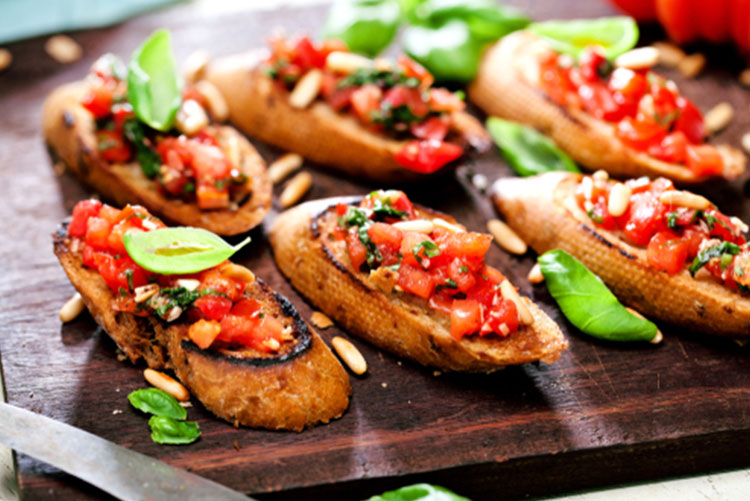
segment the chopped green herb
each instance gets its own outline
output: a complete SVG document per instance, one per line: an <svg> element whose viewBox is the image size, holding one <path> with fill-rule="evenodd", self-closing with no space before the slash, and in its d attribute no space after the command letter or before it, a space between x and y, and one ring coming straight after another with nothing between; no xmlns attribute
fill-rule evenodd
<svg viewBox="0 0 750 501"><path fill-rule="evenodd" d="M377 216L403 219L407 219L408 215L406 212L397 210L398 209L393 208L391 200L387 197L383 198L379 197L377 192L374 192L369 195L374 198L374 202L373 213L377 215Z"/></svg>
<svg viewBox="0 0 750 501"><path fill-rule="evenodd" d="M667 223L669 228L675 231L678 227L677 222L677 215L678 215L677 211L672 211L674 212L669 212L667 215Z"/></svg>
<svg viewBox="0 0 750 501"><path fill-rule="evenodd" d="M187 193L191 193L195 192L195 184L192 182L187 182L183 187L183 191Z"/></svg>
<svg viewBox="0 0 750 501"><path fill-rule="evenodd" d="M467 266L463 265L459 268L460 273L464 274L469 272L467 271L469 271Z"/></svg>
<svg viewBox="0 0 750 501"><path fill-rule="evenodd" d="M155 177L159 172L159 168L161 164L161 159L160 155L148 146L145 141L145 126L135 118L125 120L123 127L125 137L136 147L136 159L141 166L143 173L149 178Z"/></svg>
<svg viewBox="0 0 750 501"><path fill-rule="evenodd" d="M128 289L131 294L134 290L134 284L133 277L134 273L132 269L129 269L125 271L126 280L127 278Z"/></svg>
<svg viewBox="0 0 750 501"><path fill-rule="evenodd" d="M446 288L453 289L457 289L457 284L453 279L447 278L444 283L436 285L435 290L448 289Z"/></svg>
<svg viewBox="0 0 750 501"><path fill-rule="evenodd" d="M412 254L420 265L421 266L426 269L425 265L423 263L423 257L419 255L420 251L424 248L424 256L427 258L431 258L440 255L440 251L438 247L433 241L425 240L415 245L412 250Z"/></svg>
<svg viewBox="0 0 750 501"><path fill-rule="evenodd" d="M733 243L725 241L701 251L699 253L693 261L689 268L691 275L693 276L713 258L720 258L722 255L727 254L731 256L737 255L741 250L739 246Z"/></svg>

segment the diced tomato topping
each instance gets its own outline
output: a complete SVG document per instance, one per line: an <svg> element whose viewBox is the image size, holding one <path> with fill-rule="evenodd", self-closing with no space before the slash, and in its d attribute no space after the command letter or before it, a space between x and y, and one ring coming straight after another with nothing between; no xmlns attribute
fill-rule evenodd
<svg viewBox="0 0 750 501"><path fill-rule="evenodd" d="M108 238L112 225L107 220L100 217L90 217L87 221L87 226L85 238L86 244L95 248L104 249L108 249Z"/></svg>
<svg viewBox="0 0 750 501"><path fill-rule="evenodd" d="M663 138L659 144L651 146L648 151L650 155L667 162L681 164L685 163L687 156L686 150L688 142L683 132L678 131L669 134Z"/></svg>
<svg viewBox="0 0 750 501"><path fill-rule="evenodd" d="M83 99L82 104L97 120L107 117L110 113L113 101L114 93L117 83L111 80L107 81L100 79L96 79L89 87Z"/></svg>
<svg viewBox="0 0 750 501"><path fill-rule="evenodd" d="M673 275L681 271L687 258L689 249L688 242L684 241L679 235L671 231L667 230L655 234L648 244L647 251L647 257L649 264L656 269L665 271L671 275Z"/></svg>
<svg viewBox="0 0 750 501"><path fill-rule="evenodd" d="M453 301L451 309L451 323L450 334L454 339L459 340L464 336L478 332L482 325L481 305L478 301L471 299L457 299Z"/></svg>
<svg viewBox="0 0 750 501"><path fill-rule="evenodd" d="M232 308L232 301L228 298L213 294L206 294L195 300L194 305L206 319L213 320L219 320L229 313Z"/></svg>
<svg viewBox="0 0 750 501"><path fill-rule="evenodd" d="M421 141L411 141L398 153L394 157L397 163L404 167L417 172L428 174L436 171L445 165L460 157L463 153L463 147L452 143L435 140L423 140Z"/></svg>
<svg viewBox="0 0 750 501"><path fill-rule="evenodd" d="M389 224L375 222L368 228L367 232L371 239L379 248L383 247L395 253L400 248L403 237L403 232L397 228Z"/></svg>
<svg viewBox="0 0 750 501"><path fill-rule="evenodd" d="M352 228L347 234L346 239L348 249L351 262L354 269L357 270L365 263L367 255L367 250L360 240L356 228Z"/></svg>
<svg viewBox="0 0 750 501"><path fill-rule="evenodd" d="M720 154L716 148L710 145L691 145L686 146L687 165L696 175L703 176L708 176L721 174L723 170L723 160Z"/></svg>
<svg viewBox="0 0 750 501"><path fill-rule="evenodd" d="M448 276L456 283L458 291L466 294L476 283L476 278L469 268L460 258L456 257L450 263L448 267Z"/></svg>
<svg viewBox="0 0 750 501"><path fill-rule="evenodd" d="M432 295L435 288L435 284L430 274L423 270L404 264L399 269L398 285L405 291L415 295L424 299L429 299Z"/></svg>
<svg viewBox="0 0 750 501"><path fill-rule="evenodd" d="M423 122L416 122L412 123L410 130L413 135L419 139L434 140L442 141L445 137L448 131L448 123L442 118L437 116L429 118Z"/></svg>
<svg viewBox="0 0 750 501"><path fill-rule="evenodd" d="M595 46L590 46L583 50L579 58L579 65L581 76L585 81L591 83L598 82L601 78L602 69L606 67L609 63L608 61L599 48Z"/></svg>
<svg viewBox="0 0 750 501"><path fill-rule="evenodd" d="M687 243L688 258L693 259L698 255L702 242L710 237L709 236L702 226L693 225L685 229L681 238Z"/></svg>
<svg viewBox="0 0 750 501"><path fill-rule="evenodd" d="M373 84L366 84L353 92L350 97L352 109L363 122L368 123L372 122L373 118L372 113L380 109L380 102L382 98L382 92L380 88Z"/></svg>
<svg viewBox="0 0 750 501"><path fill-rule="evenodd" d="M188 330L188 336L200 349L208 349L217 337L221 331L221 326L219 321L200 319L191 325Z"/></svg>
<svg viewBox="0 0 750 501"><path fill-rule="evenodd" d="M617 124L616 135L622 142L631 147L638 150L643 151L654 145L658 145L666 134L664 128L657 124L652 122L637 121L630 117L626 117Z"/></svg>
<svg viewBox="0 0 750 501"><path fill-rule="evenodd" d="M646 246L654 234L667 228L664 218L667 208L661 201L659 197L652 192L644 192L633 195L627 211L624 216L627 221L623 229L627 237L637 245Z"/></svg>
<svg viewBox="0 0 750 501"><path fill-rule="evenodd" d="M429 101L430 107L433 111L446 112L460 111L464 109L466 105L464 101L458 97L455 93L449 91L443 88L435 88L430 91L430 97Z"/></svg>
<svg viewBox="0 0 750 501"><path fill-rule="evenodd" d="M428 88L433 84L434 80L433 76L421 65L407 56L401 55L398 60L399 65L407 78L417 78L421 83L421 88Z"/></svg>
<svg viewBox="0 0 750 501"><path fill-rule="evenodd" d="M317 50L308 37L300 37L294 48L294 57L292 58L292 62L300 66L306 70L312 68L324 68L327 55Z"/></svg>
<svg viewBox="0 0 750 501"><path fill-rule="evenodd" d="M705 131L702 114L692 102L681 96L676 99L676 105L680 115L675 120L674 130L683 132L688 140L694 144L699 144L703 142L705 135Z"/></svg>
<svg viewBox="0 0 750 501"><path fill-rule="evenodd" d="M97 200L91 199L78 202L74 208L71 222L68 227L68 232L71 236L78 237L82 237L86 234L87 226L87 222L89 218L98 216L102 206L101 202Z"/></svg>
<svg viewBox="0 0 750 501"><path fill-rule="evenodd" d="M111 163L125 163L131 158L132 154L130 146L126 143L123 135L115 130L102 129L97 132L97 137L99 153L104 160Z"/></svg>

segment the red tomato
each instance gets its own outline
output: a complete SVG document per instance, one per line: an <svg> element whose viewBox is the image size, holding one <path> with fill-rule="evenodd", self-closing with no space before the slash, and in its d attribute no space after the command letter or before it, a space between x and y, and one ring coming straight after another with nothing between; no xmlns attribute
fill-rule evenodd
<svg viewBox="0 0 750 501"><path fill-rule="evenodd" d="M90 217L87 221L87 226L85 240L86 245L103 250L108 249L108 237L112 226L107 220L100 217Z"/></svg>
<svg viewBox="0 0 750 501"><path fill-rule="evenodd" d="M406 213L410 218L414 218L414 211L413 206L407 196L401 191L399 195L394 202L392 199L392 207L397 210Z"/></svg>
<svg viewBox="0 0 750 501"><path fill-rule="evenodd" d="M713 225L709 225L710 229L709 234L713 237L717 237L722 240L726 240L740 245L745 243L744 239L731 221L730 218L714 209L709 209L704 212L707 218L715 219L716 221Z"/></svg>
<svg viewBox="0 0 750 501"><path fill-rule="evenodd" d="M507 299L503 299L487 314L488 319L483 327L481 334L485 335L490 333L494 333L502 337L505 337L518 329L519 317L515 303ZM506 324L507 334L503 332L502 324Z"/></svg>
<svg viewBox="0 0 750 501"><path fill-rule="evenodd" d="M301 37L294 46L294 55L291 62L298 65L306 71L312 68L322 68L325 66L325 62L327 55L320 52L316 49L308 37Z"/></svg>
<svg viewBox="0 0 750 501"><path fill-rule="evenodd" d="M355 270L359 270L363 263L366 261L367 251L365 247L359 239L356 228L351 228L347 234L346 239L348 251L352 265Z"/></svg>
<svg viewBox="0 0 750 501"><path fill-rule="evenodd" d="M209 348L221 331L221 326L219 322L200 319L189 327L188 332L188 336L199 348L204 349Z"/></svg>
<svg viewBox="0 0 750 501"><path fill-rule="evenodd" d="M730 13L729 17L730 23L730 33L735 43L746 52L750 52L750 0L734 0L729 4Z"/></svg>
<svg viewBox="0 0 750 501"><path fill-rule="evenodd" d="M687 254L690 259L695 258L699 252L701 243L709 237L708 233L700 226L694 225L685 229L681 238L687 243Z"/></svg>
<svg viewBox="0 0 750 501"><path fill-rule="evenodd" d="M471 271L460 258L456 257L450 263L448 267L448 276L456 283L458 291L466 293L475 285L476 279Z"/></svg>
<svg viewBox="0 0 750 501"><path fill-rule="evenodd" d="M193 306L197 308L206 319L213 320L219 320L229 313L232 308L232 301L224 297L212 294L207 294L196 299Z"/></svg>
<svg viewBox="0 0 750 501"><path fill-rule="evenodd" d="M696 174L700 176L708 176L721 174L723 170L723 160L720 154L716 148L710 145L687 145L686 149L687 159L687 166Z"/></svg>
<svg viewBox="0 0 750 501"><path fill-rule="evenodd" d="M382 96L382 92L380 88L373 84L367 84L356 89L351 95L350 99L352 108L356 114L363 122L368 123L372 122L372 112L380 109Z"/></svg>
<svg viewBox="0 0 750 501"><path fill-rule="evenodd" d="M492 237L486 234L471 232L464 232L462 233L455 233L446 235L440 242L441 251L449 258L460 258L463 262L471 271L476 272L482 270L484 266L484 258L491 245Z"/></svg>
<svg viewBox="0 0 750 501"><path fill-rule="evenodd" d="M578 87L578 95L580 96L584 109L590 114L596 118L612 122L617 121L625 116L625 109L618 105L613 95L603 83L597 82L596 83L584 84Z"/></svg>
<svg viewBox="0 0 750 501"><path fill-rule="evenodd" d="M602 194L593 200L593 207L588 214L593 222L603 229L612 230L616 228L615 218L609 213L607 199Z"/></svg>
<svg viewBox="0 0 750 501"><path fill-rule="evenodd" d="M417 78L421 83L421 87L425 89L430 87L434 81L433 76L425 68L415 61L405 55L400 55L398 61L398 63L404 74L408 78Z"/></svg>
<svg viewBox="0 0 750 501"><path fill-rule="evenodd" d="M463 147L452 143L435 140L428 140L416 141L409 141L404 148L398 153L394 157L397 163L406 168L421 173L429 174L435 172L448 163L460 157L463 153Z"/></svg>
<svg viewBox="0 0 750 501"><path fill-rule="evenodd" d="M592 45L585 48L579 57L579 62L580 74L584 81L591 83L595 83L601 80L600 70L610 63L602 53L600 48Z"/></svg>
<svg viewBox="0 0 750 501"><path fill-rule="evenodd" d="M116 85L115 81L105 81L101 79L96 79L90 86L83 99L82 104L97 120L107 117L110 113L113 101L113 96Z"/></svg>
<svg viewBox="0 0 750 501"><path fill-rule="evenodd" d="M664 219L664 215L668 207L662 203L658 196L651 192L638 193L633 195L627 211L624 216L626 223L623 229L627 237L634 243L641 246L646 246L649 242L654 234L667 228Z"/></svg>
<svg viewBox="0 0 750 501"><path fill-rule="evenodd" d="M680 115L676 119L673 130L683 132L690 143L699 144L703 142L705 135L705 131L702 114L694 104L684 97L681 96L676 99L676 105Z"/></svg>
<svg viewBox="0 0 750 501"><path fill-rule="evenodd" d="M431 140L429 139L442 141L445 137L448 131L448 125L443 117L433 116L422 122L413 122L410 127L411 134L420 139Z"/></svg>
<svg viewBox="0 0 750 501"><path fill-rule="evenodd" d="M429 299L433 294L435 286L433 279L428 272L402 263L399 272L398 285L402 287L405 291L415 295L424 299Z"/></svg>
<svg viewBox="0 0 750 501"><path fill-rule="evenodd" d="M86 234L87 222L90 217L97 217L102 207L102 203L99 200L89 199L77 203L73 210L72 219L68 227L68 234L75 237L82 237Z"/></svg>
<svg viewBox="0 0 750 501"><path fill-rule="evenodd" d="M342 216L346 214L348 210L348 205L344 203L338 203L336 207L336 211L339 216Z"/></svg>
<svg viewBox="0 0 750 501"><path fill-rule="evenodd" d="M478 301L471 299L460 300L459 298L453 301L451 309L451 325L450 334L454 339L459 340L464 336L478 332L482 325L482 320L481 307Z"/></svg>
<svg viewBox="0 0 750 501"><path fill-rule="evenodd" d="M135 233L144 231L139 226L128 220L126 220L117 224L112 228L107 240L109 249L114 252L124 254L127 252L123 240L125 233Z"/></svg>
<svg viewBox="0 0 750 501"><path fill-rule="evenodd" d="M623 96L629 100L637 102L648 91L648 83L646 79L642 74L626 68L616 68L613 72L608 83L609 89L614 92L620 92Z"/></svg>
<svg viewBox="0 0 750 501"><path fill-rule="evenodd" d="M671 275L675 274L682 270L688 255L689 247L688 242L684 240L677 234L671 231L667 230L655 234L648 244L647 251L647 258L650 265L658 270L665 271Z"/></svg>
<svg viewBox="0 0 750 501"><path fill-rule="evenodd" d="M387 91L383 99L383 103L387 103L393 109L403 106L407 106L412 113L418 117L426 116L429 111L428 104L422 99L422 89L411 87L404 85L396 85Z"/></svg>
<svg viewBox="0 0 750 501"><path fill-rule="evenodd" d="M326 97L326 101L334 110L339 111L350 105L352 96L359 87L349 86L333 91L329 97Z"/></svg>
<svg viewBox="0 0 750 501"><path fill-rule="evenodd" d="M113 105L111 109L116 130L122 131L125 121L135 116L132 107L129 103L126 102L122 103L118 103Z"/></svg>
<svg viewBox="0 0 750 501"><path fill-rule="evenodd" d="M212 209L220 209L228 207L229 203L229 194L227 188L221 189L217 188L214 184L199 181L196 191L196 196L198 207L205 210Z"/></svg>
<svg viewBox="0 0 750 501"><path fill-rule="evenodd" d="M384 248L387 252L394 253L398 251L401 245L403 238L403 232L397 228L385 223L375 222L366 231L374 243L380 248Z"/></svg>
<svg viewBox="0 0 750 501"><path fill-rule="evenodd" d="M110 163L125 163L131 158L132 154L130 147L122 134L114 130L101 129L97 131L98 150L101 157L106 161Z"/></svg>
<svg viewBox="0 0 750 501"><path fill-rule="evenodd" d="M649 154L663 161L678 164L684 164L686 159L686 148L688 144L686 137L682 132L678 131L665 136L659 144L651 146L648 150Z"/></svg>
<svg viewBox="0 0 750 501"><path fill-rule="evenodd" d="M646 151L650 146L659 144L666 134L666 130L657 124L650 122L637 121L631 117L626 117L617 124L616 135L624 144L640 151Z"/></svg>
<svg viewBox="0 0 750 501"><path fill-rule="evenodd" d="M200 290L210 289L216 292L224 294L232 301L237 301L240 297L246 285L243 282L224 276L217 268L212 268L201 273L200 278L201 281Z"/></svg>
<svg viewBox="0 0 750 501"><path fill-rule="evenodd" d="M422 233L410 232L404 233L400 248L400 252L403 257L403 263L414 267L421 267L426 269L430 267L432 258L427 256L428 248L431 254L442 254L436 243L427 235ZM414 249L417 249L417 256L419 256L419 261L414 255ZM431 248L434 244L435 248Z"/></svg>
<svg viewBox="0 0 750 501"><path fill-rule="evenodd" d="M654 0L612 0L612 2L625 12L627 13L638 21L648 21L656 19L656 8Z"/></svg>
<svg viewBox="0 0 750 501"><path fill-rule="evenodd" d="M443 88L430 89L430 96L429 103L432 111L445 112L459 111L464 109L466 105L464 101L459 98L456 94Z"/></svg>

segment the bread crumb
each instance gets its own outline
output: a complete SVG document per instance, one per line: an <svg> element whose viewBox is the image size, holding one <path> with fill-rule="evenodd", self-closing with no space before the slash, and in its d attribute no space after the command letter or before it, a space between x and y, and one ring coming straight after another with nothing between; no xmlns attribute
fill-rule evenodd
<svg viewBox="0 0 750 501"><path fill-rule="evenodd" d="M311 314L311 323L316 327L320 329L326 329L332 326L333 322L328 316L321 312L316 311Z"/></svg>
<svg viewBox="0 0 750 501"><path fill-rule="evenodd" d="M387 383L383 382L382 384L381 382L381 385L383 388L387 388Z"/></svg>

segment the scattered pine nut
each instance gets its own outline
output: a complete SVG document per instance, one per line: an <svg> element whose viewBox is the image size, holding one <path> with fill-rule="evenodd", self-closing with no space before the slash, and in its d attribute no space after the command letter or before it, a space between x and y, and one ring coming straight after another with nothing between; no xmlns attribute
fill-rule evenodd
<svg viewBox="0 0 750 501"><path fill-rule="evenodd" d="M648 342L655 344L659 344L663 339L663 335L660 330L657 329L657 332L653 339ZM645 320L649 320L639 312L631 308L626 306L625 309L629 312L635 316Z"/></svg>
<svg viewBox="0 0 750 501"><path fill-rule="evenodd" d="M707 61L704 55L700 53L696 53L685 57L678 65L677 68L682 75L687 78L695 78L701 73L704 68Z"/></svg>
<svg viewBox="0 0 750 501"><path fill-rule="evenodd" d="M731 104L727 102L722 102L710 109L704 116L704 126L707 133L710 134L715 133L727 127L734 117L734 110Z"/></svg>
<svg viewBox="0 0 750 501"><path fill-rule="evenodd" d="M709 200L702 196L685 191L671 190L662 193L660 199L663 204L681 207L685 207L690 209L703 210L710 208L712 204Z"/></svg>
<svg viewBox="0 0 750 501"><path fill-rule="evenodd" d="M592 174L592 179L599 181L608 181L609 179L609 173L606 171L601 169L596 171Z"/></svg>
<svg viewBox="0 0 750 501"><path fill-rule="evenodd" d="M519 315L520 322L525 325L529 325L533 323L534 319L530 312L517 292L514 286L506 279L500 284L500 290L503 298L512 301L515 305Z"/></svg>
<svg viewBox="0 0 750 501"><path fill-rule="evenodd" d="M323 74L321 70L314 68L309 71L298 81L289 97L289 103L293 108L302 109L306 108L316 99L320 92L323 81Z"/></svg>
<svg viewBox="0 0 750 501"><path fill-rule="evenodd" d="M389 72L394 70L394 66L392 61L390 59L381 57L374 60L374 66L377 71L384 72Z"/></svg>
<svg viewBox="0 0 750 501"><path fill-rule="evenodd" d="M674 44L667 42L657 42L652 45L652 47L656 48L659 54L659 63L668 67L677 67L687 56L683 50Z"/></svg>
<svg viewBox="0 0 750 501"><path fill-rule="evenodd" d="M134 299L135 303L141 303L145 301L159 292L159 284L149 284L141 286L134 288Z"/></svg>
<svg viewBox="0 0 750 501"><path fill-rule="evenodd" d="M361 375L367 371L367 363L360 351L349 341L336 335L331 342L334 349L339 356L354 374ZM383 384L384 389L387 386L385 382Z"/></svg>
<svg viewBox="0 0 750 501"><path fill-rule="evenodd" d="M295 153L286 153L277 159L269 166L268 171L269 176L273 184L277 184L289 175L300 168L304 162L303 157Z"/></svg>
<svg viewBox="0 0 750 501"><path fill-rule="evenodd" d="M750 155L750 132L747 132L742 136L741 143L744 150Z"/></svg>
<svg viewBox="0 0 750 501"><path fill-rule="evenodd" d="M407 232L413 232L429 234L433 231L435 226L433 222L429 220L419 219L415 220L400 221L391 225L396 228L402 231Z"/></svg>
<svg viewBox="0 0 750 501"><path fill-rule="evenodd" d="M84 303L80 293L75 293L62 307L59 313L59 317L62 322L65 323L72 321L83 311Z"/></svg>
<svg viewBox="0 0 750 501"><path fill-rule="evenodd" d="M186 388L178 381L166 374L149 368L145 369L143 374L146 381L155 387L169 394L179 401L188 401L190 396Z"/></svg>
<svg viewBox="0 0 750 501"><path fill-rule="evenodd" d="M629 205L632 192L630 187L622 183L617 183L613 185L609 195L608 205L607 209L612 216L617 217L622 216L626 211Z"/></svg>
<svg viewBox="0 0 750 501"><path fill-rule="evenodd" d="M497 219L493 219L487 222L488 231L491 233L497 243L508 252L519 255L525 254L527 250L527 244L505 223Z"/></svg>
<svg viewBox="0 0 750 501"><path fill-rule="evenodd" d="M312 184L312 175L308 172L301 172L289 181L289 182L279 197L279 202L283 208L288 208L297 203L309 190Z"/></svg>
<svg viewBox="0 0 750 501"><path fill-rule="evenodd" d="M326 59L326 69L335 72L345 74L351 74L362 68L369 68L374 67L374 61L363 56L354 53L337 51L329 54Z"/></svg>
<svg viewBox="0 0 750 501"><path fill-rule="evenodd" d="M1 71L9 67L12 62L12 54L9 50L4 48L0 48L0 71Z"/></svg>
<svg viewBox="0 0 750 501"><path fill-rule="evenodd" d="M642 47L633 49L622 54L617 57L614 62L615 66L636 70L648 69L653 67L659 62L660 56L659 50L653 47Z"/></svg>
<svg viewBox="0 0 750 501"><path fill-rule="evenodd" d="M206 50L197 50L189 55L185 60L182 69L182 74L186 82L191 83L198 82L203 77L206 68L210 60L210 53Z"/></svg>
<svg viewBox="0 0 750 501"><path fill-rule="evenodd" d="M175 120L175 124L178 130L186 135L191 136L199 132L209 125L209 118L203 107L196 101L192 99L184 100L179 109Z"/></svg>
<svg viewBox="0 0 750 501"><path fill-rule="evenodd" d="M218 122L225 122L229 116L229 108L223 95L214 84L206 80L201 80L195 84L195 89L204 100L213 119Z"/></svg>
<svg viewBox="0 0 750 501"><path fill-rule="evenodd" d="M738 78L739 82L742 86L750 88L750 68L744 70L740 73Z"/></svg>
<svg viewBox="0 0 750 501"><path fill-rule="evenodd" d="M176 280L176 286L182 287L191 292L196 290L200 285L200 281L196 279L189 279L183 278Z"/></svg>
<svg viewBox="0 0 750 501"><path fill-rule="evenodd" d="M489 185L489 181L487 177L481 173L475 174L472 178L472 183L476 189L477 189L481 192L485 191Z"/></svg>
<svg viewBox="0 0 750 501"><path fill-rule="evenodd" d="M81 46L73 39L65 35L55 35L47 40L44 47L48 55L61 64L66 64L74 62L81 58L83 52Z"/></svg>
<svg viewBox="0 0 750 501"><path fill-rule="evenodd" d="M333 321L327 316L323 313L318 311L314 311L311 316L311 323L316 327L320 329L326 329L334 325Z"/></svg>
<svg viewBox="0 0 750 501"><path fill-rule="evenodd" d="M730 217L730 222L738 229L743 233L747 233L750 229L746 223L740 219L734 216Z"/></svg>
<svg viewBox="0 0 750 501"><path fill-rule="evenodd" d="M529 272L527 277L530 283L534 284L538 284L544 282L544 276L541 270L541 267L539 263L535 263Z"/></svg>
<svg viewBox="0 0 750 501"><path fill-rule="evenodd" d="M228 262L220 266L219 271L224 276L235 279L245 283L251 283L255 281L255 276L251 270L244 266L229 262Z"/></svg>
<svg viewBox="0 0 750 501"><path fill-rule="evenodd" d="M467 231L462 225L451 223L441 218L434 218L432 221L435 227L441 228L446 230L452 233L459 233Z"/></svg>

